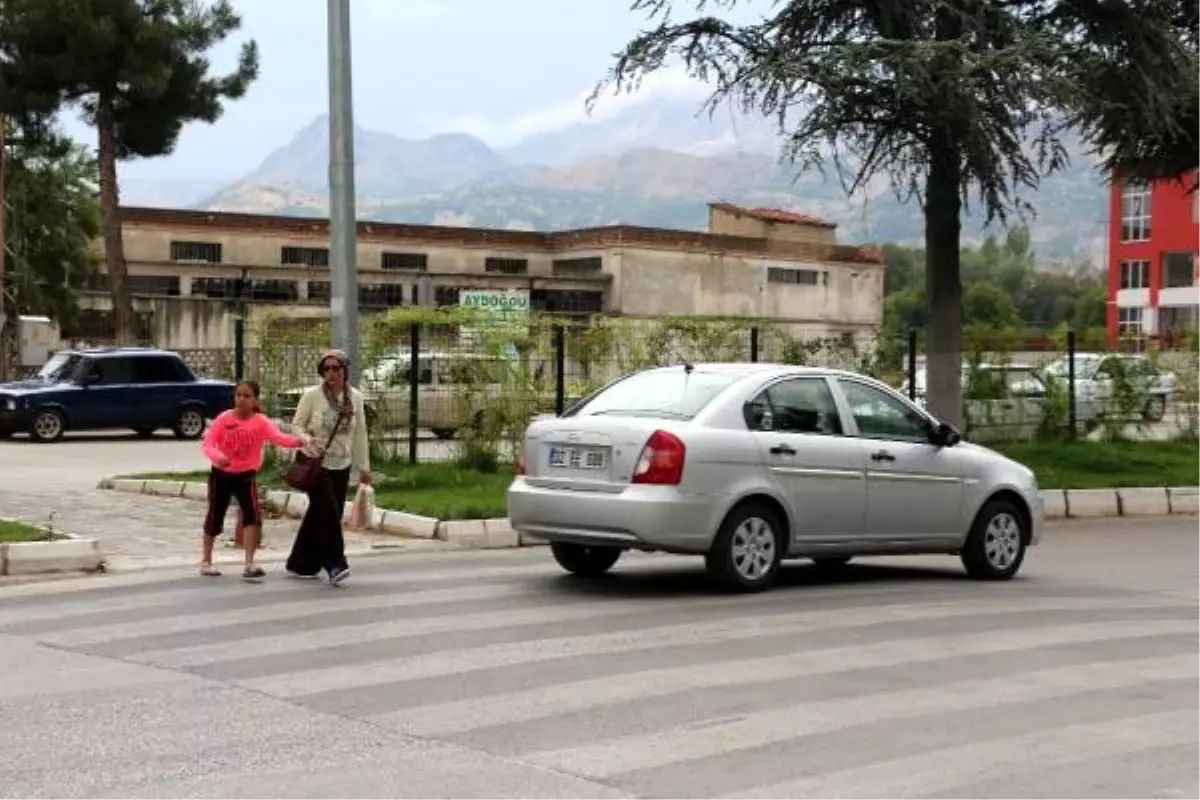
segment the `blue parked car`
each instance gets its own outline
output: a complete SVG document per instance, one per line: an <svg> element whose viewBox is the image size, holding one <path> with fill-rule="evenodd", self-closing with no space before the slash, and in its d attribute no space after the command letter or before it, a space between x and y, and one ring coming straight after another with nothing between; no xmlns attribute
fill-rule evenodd
<svg viewBox="0 0 1200 800"><path fill-rule="evenodd" d="M0 439L25 431L33 441L48 442L59 440L67 430L88 431L126 428L148 437L161 428L170 428L179 439L194 440L201 437L208 421L233 405L234 383L197 378L177 353L155 348L129 347L106 347L56 352L35 377L29 380L0 384Z"/></svg>

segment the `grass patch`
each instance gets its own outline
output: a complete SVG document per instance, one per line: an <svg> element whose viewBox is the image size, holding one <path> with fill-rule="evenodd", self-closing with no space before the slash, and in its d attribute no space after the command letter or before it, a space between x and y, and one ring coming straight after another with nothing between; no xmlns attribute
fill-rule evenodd
<svg viewBox="0 0 1200 800"><path fill-rule="evenodd" d="M1109 442L1077 441L1043 442L1023 442L989 445L993 449L1028 466L1037 476L1040 489L1097 489L1127 487L1188 486L1200 485L1200 449L1195 441L1131 441Z"/></svg>
<svg viewBox="0 0 1200 800"><path fill-rule="evenodd" d="M46 532L34 526L22 522L6 520L0 520L0 543L13 543L43 541L48 539Z"/></svg>
<svg viewBox="0 0 1200 800"><path fill-rule="evenodd" d="M413 465L401 462L375 462L371 469L377 476L375 487L375 503L380 508L402 511L443 520L501 518L507 515L506 494L513 477L512 469L503 464L495 474L465 469L450 463L432 463ZM203 482L208 479L208 469L180 472L155 472L121 476L135 479ZM282 469L266 467L260 477L260 485L267 489L288 490ZM353 483L349 492L352 499L354 489Z"/></svg>

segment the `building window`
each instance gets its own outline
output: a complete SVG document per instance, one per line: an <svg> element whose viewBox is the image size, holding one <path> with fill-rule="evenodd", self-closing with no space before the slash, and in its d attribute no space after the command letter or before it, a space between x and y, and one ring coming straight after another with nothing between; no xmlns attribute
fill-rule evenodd
<svg viewBox="0 0 1200 800"><path fill-rule="evenodd" d="M1134 337L1142 335L1143 323L1143 308L1139 307L1126 307L1118 309L1118 335L1122 337L1130 336Z"/></svg>
<svg viewBox="0 0 1200 800"><path fill-rule="evenodd" d="M489 273L495 273L513 275L528 273L528 259L487 257L485 260L485 271Z"/></svg>
<svg viewBox="0 0 1200 800"><path fill-rule="evenodd" d="M386 283L384 284L360 284L358 288L358 305L363 308L386 308L404 305L404 284Z"/></svg>
<svg viewBox="0 0 1200 800"><path fill-rule="evenodd" d="M459 297L460 289L456 287L442 286L438 286L434 288L434 297L435 305L440 306L458 306L460 301Z"/></svg>
<svg viewBox="0 0 1200 800"><path fill-rule="evenodd" d="M1149 288L1149 272L1150 262L1146 260L1130 260L1119 262L1120 278L1120 289L1144 289Z"/></svg>
<svg viewBox="0 0 1200 800"><path fill-rule="evenodd" d="M1195 253L1169 253L1164 256L1163 267L1163 288L1187 288L1195 285Z"/></svg>
<svg viewBox="0 0 1200 800"><path fill-rule="evenodd" d="M297 300L299 295L298 282L289 280L245 280L230 278L195 278L192 283L192 296L207 297L211 299L235 299L289 302Z"/></svg>
<svg viewBox="0 0 1200 800"><path fill-rule="evenodd" d="M222 243L217 243L186 241L170 241L170 261L180 263L210 263L217 264L222 263L223 253Z"/></svg>
<svg viewBox="0 0 1200 800"><path fill-rule="evenodd" d="M532 310L554 313L568 314L591 313L600 313L603 309L604 293L599 291L555 290L545 289L536 289L531 292L530 303Z"/></svg>
<svg viewBox="0 0 1200 800"><path fill-rule="evenodd" d="M800 285L827 285L828 279L828 273L824 271L805 269L770 267L767 274L767 279L769 283Z"/></svg>
<svg viewBox="0 0 1200 800"><path fill-rule="evenodd" d="M1173 333L1196 332L1200 315L1200 307L1193 305L1191 306L1164 306L1159 309L1159 331L1163 333Z"/></svg>
<svg viewBox="0 0 1200 800"><path fill-rule="evenodd" d="M552 260L552 274L561 277L582 277L599 275L602 270L602 258L598 256L592 257L582 257Z"/></svg>
<svg viewBox="0 0 1200 800"><path fill-rule="evenodd" d="M403 270L423 272L427 271L428 256L423 253L388 252L384 250L381 254L381 268L385 270Z"/></svg>
<svg viewBox="0 0 1200 800"><path fill-rule="evenodd" d="M179 277L143 275L127 275L126 284L131 294L140 295L178 297L180 293L180 286L181 282Z"/></svg>
<svg viewBox="0 0 1200 800"><path fill-rule="evenodd" d="M331 295L331 283L328 281L315 281L311 280L307 282L307 299L310 301L329 302Z"/></svg>
<svg viewBox="0 0 1200 800"><path fill-rule="evenodd" d="M1149 241L1151 237L1151 191L1149 186L1144 184L1130 184L1122 188L1121 199L1121 242Z"/></svg>
<svg viewBox="0 0 1200 800"><path fill-rule="evenodd" d="M282 266L297 266L313 268L329 268L329 252L327 248L298 247L294 246L283 246L281 250L280 262Z"/></svg>

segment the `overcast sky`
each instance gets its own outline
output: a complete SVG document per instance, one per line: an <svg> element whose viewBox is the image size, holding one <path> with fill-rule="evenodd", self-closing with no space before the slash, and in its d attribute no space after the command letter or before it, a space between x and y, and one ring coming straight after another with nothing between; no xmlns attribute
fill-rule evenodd
<svg viewBox="0 0 1200 800"><path fill-rule="evenodd" d="M644 15L630 11L628 0L352 0L353 72L356 124L414 139L443 131L470 131L492 144L508 144L529 133L558 128L585 118L583 99L612 62L611 54L647 23ZM243 18L243 30L212 52L215 69L229 70L243 41L253 38L260 44L261 74L244 99L230 105L215 125L193 124L185 129L176 152L169 157L121 165L123 175L150 178L233 178L250 170L316 116L327 111L326 0L234 0ZM699 93L685 78L668 75L641 95ZM70 123L71 133L94 147L94 133L80 124ZM631 100L623 98L600 105L599 115ZM766 0L750 3L739 16L764 7ZM680 12L692 10L692 0L685 0Z"/></svg>

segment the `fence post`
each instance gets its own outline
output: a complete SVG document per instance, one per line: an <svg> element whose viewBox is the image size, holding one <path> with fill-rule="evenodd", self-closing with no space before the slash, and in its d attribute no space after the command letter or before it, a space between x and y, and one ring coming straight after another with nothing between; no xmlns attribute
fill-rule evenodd
<svg viewBox="0 0 1200 800"><path fill-rule="evenodd" d="M420 324L414 321L410 323L410 352L409 387L408 452L409 464L418 464L418 421L419 385L420 371L419 367L420 345Z"/></svg>
<svg viewBox="0 0 1200 800"><path fill-rule="evenodd" d="M561 417L565 410L565 332L563 324L554 325L554 363L555 385L555 414Z"/></svg>
<svg viewBox="0 0 1200 800"><path fill-rule="evenodd" d="M1077 347L1076 332L1073 325L1069 325L1067 332L1068 380L1068 416L1070 435L1073 439L1077 434L1077 411L1076 388L1076 351Z"/></svg>
<svg viewBox="0 0 1200 800"><path fill-rule="evenodd" d="M752 326L750 330L750 363L758 363L759 357L759 330L758 326Z"/></svg>
<svg viewBox="0 0 1200 800"><path fill-rule="evenodd" d="M908 391L910 400L915 402L917 391L917 332L915 328L911 328L908 332L907 343L907 369Z"/></svg>

